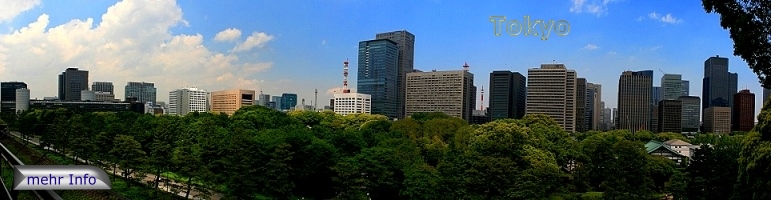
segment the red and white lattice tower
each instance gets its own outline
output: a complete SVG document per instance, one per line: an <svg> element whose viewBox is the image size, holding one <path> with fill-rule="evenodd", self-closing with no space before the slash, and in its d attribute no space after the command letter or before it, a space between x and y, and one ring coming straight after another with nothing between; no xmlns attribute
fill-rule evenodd
<svg viewBox="0 0 771 200"><path fill-rule="evenodd" d="M480 106L480 110L484 111L484 86L481 86L481 98L480 96L481 101Z"/></svg>
<svg viewBox="0 0 771 200"><path fill-rule="evenodd" d="M350 93L350 90L348 88L348 80L347 82L348 74L348 61L347 58L345 62L344 60L344 68L343 76L344 74L343 89L343 93Z"/></svg>

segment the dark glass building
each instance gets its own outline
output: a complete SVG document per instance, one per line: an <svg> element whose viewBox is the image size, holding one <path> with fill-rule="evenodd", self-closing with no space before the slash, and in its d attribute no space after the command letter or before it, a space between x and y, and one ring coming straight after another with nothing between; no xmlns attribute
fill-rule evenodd
<svg viewBox="0 0 771 200"><path fill-rule="evenodd" d="M717 57L711 57L706 60L704 64L704 71L702 99L702 110L711 107L731 107L733 104L733 95L737 93L737 74L728 72L728 59L716 56Z"/></svg>
<svg viewBox="0 0 771 200"><path fill-rule="evenodd" d="M297 94L287 93L283 93L281 97L280 108L280 110L290 110L296 106L297 104Z"/></svg>
<svg viewBox="0 0 771 200"><path fill-rule="evenodd" d="M397 85L397 108L398 106L397 114L398 118L405 118L406 86L406 73L414 72L414 48L415 36L411 33L405 30L398 31L395 31L376 34L376 39L389 39L397 44L398 52Z"/></svg>
<svg viewBox="0 0 771 200"><path fill-rule="evenodd" d="M16 89L27 88L27 84L23 82L4 82L0 83L0 101L16 101Z"/></svg>
<svg viewBox="0 0 771 200"><path fill-rule="evenodd" d="M81 101L81 91L90 89L88 87L88 71L80 70L77 68L67 68L63 73L59 75L59 96L59 100L64 101Z"/></svg>
<svg viewBox="0 0 771 200"><path fill-rule="evenodd" d="M507 118L520 119L525 115L527 89L526 86L527 82L526 77L518 72L504 71L494 71L490 73L489 103L488 114L491 120L503 119Z"/></svg>
<svg viewBox="0 0 771 200"><path fill-rule="evenodd" d="M388 39L374 39L376 40L363 41L359 43L358 67L357 82L357 93L370 94L372 99L371 114L377 114L384 115L392 119L398 117L399 110L398 89L398 67L398 47L396 43Z"/></svg>

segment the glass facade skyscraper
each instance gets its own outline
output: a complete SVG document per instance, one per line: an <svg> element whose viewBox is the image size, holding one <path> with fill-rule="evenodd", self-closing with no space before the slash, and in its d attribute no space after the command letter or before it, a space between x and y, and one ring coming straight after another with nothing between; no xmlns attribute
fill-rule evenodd
<svg viewBox="0 0 771 200"><path fill-rule="evenodd" d="M156 105L156 88L154 87L154 83L142 82L128 82L125 88L125 98L127 99L131 97L137 98L137 101L143 103L151 102L152 105Z"/></svg>
<svg viewBox="0 0 771 200"><path fill-rule="evenodd" d="M737 73L729 73L728 60L727 58L717 57L711 57L706 60L704 64L704 71L702 99L703 109L711 107L731 107L733 102L733 95L737 93Z"/></svg>
<svg viewBox="0 0 771 200"><path fill-rule="evenodd" d="M296 106L297 104L297 94L287 93L283 93L281 97L280 106L280 110L290 110Z"/></svg>
<svg viewBox="0 0 771 200"><path fill-rule="evenodd" d="M357 84L357 92L371 95L372 102L371 113L384 115L390 118L398 118L399 105L398 102L398 57L398 47L396 43L388 39L377 39L359 42L359 46Z"/></svg>

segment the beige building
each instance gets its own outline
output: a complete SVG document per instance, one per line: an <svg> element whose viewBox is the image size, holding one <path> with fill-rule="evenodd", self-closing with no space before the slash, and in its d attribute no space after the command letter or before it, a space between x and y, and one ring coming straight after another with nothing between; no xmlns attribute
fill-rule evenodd
<svg viewBox="0 0 771 200"><path fill-rule="evenodd" d="M415 72L407 73L406 78L406 93L405 112L406 116L410 116L416 113L437 112L442 112L450 116L459 117L467 121L471 119L472 113L475 107L476 88L473 84L474 82L473 74L466 70L444 71L434 71L428 72Z"/></svg>
<svg viewBox="0 0 771 200"><path fill-rule="evenodd" d="M704 130L702 131L709 133L727 134L731 132L731 107L710 107L705 109L703 114L704 118L703 122Z"/></svg>
<svg viewBox="0 0 771 200"><path fill-rule="evenodd" d="M216 91L211 93L211 112L218 113L222 112L232 116L235 112L243 106L250 105L254 105L255 99L255 90L248 90L234 89L230 90Z"/></svg>
<svg viewBox="0 0 771 200"><path fill-rule="evenodd" d="M566 131L571 133L576 131L576 92L577 73L573 70L566 69L565 64L542 64L540 68L536 68L528 69L526 110L526 114L544 114L550 116L560 124Z"/></svg>

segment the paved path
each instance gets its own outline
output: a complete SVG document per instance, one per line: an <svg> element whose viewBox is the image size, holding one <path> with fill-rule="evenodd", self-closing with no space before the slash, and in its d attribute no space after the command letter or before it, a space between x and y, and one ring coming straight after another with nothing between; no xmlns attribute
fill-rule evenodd
<svg viewBox="0 0 771 200"><path fill-rule="evenodd" d="M170 180L168 184L161 182L159 184L159 189L168 192L173 193L172 190L176 187L178 196L185 197L186 193L187 185L186 183L178 182ZM140 182L148 185L153 183L157 175L146 173L144 178ZM209 190L210 195L209 199L214 200L219 200L225 196L212 190ZM114 171L111 167L103 169L109 174L115 174L119 176L125 172L119 168ZM190 192L189 198L196 199L201 199L194 197L200 193L196 188L192 188ZM39 138L35 137L30 137L27 141L35 145L39 145ZM16 137L21 138L20 133L11 130L10 134ZM88 163L84 160L79 158L77 160L82 163ZM56 150L46 147L46 149L58 153ZM136 173L132 173L132 178L139 174ZM74 156L67 155L65 157L74 158Z"/></svg>

